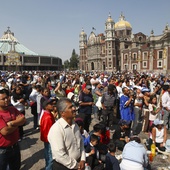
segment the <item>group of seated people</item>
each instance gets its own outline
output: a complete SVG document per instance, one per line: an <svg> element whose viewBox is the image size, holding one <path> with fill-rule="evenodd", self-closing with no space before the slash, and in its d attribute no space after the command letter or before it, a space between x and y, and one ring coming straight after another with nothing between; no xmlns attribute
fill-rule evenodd
<svg viewBox="0 0 170 170"><path fill-rule="evenodd" d="M84 126L82 118L75 118L75 122L79 125L82 136L84 140L84 145L86 153L86 162L88 163L92 170L118 170L120 169L127 170L131 169L136 170L150 169L150 167L147 153L147 149L150 150L152 142L153 144L154 142L157 148L162 151L165 151L165 146L167 138L167 132L162 120L156 119L153 124L150 130L148 141L149 141L149 145L145 146L141 141L139 136L132 133L130 126L132 126L130 122L124 120L120 120L119 123L112 126L112 129L106 129L105 123L101 122L94 125L92 131L88 133L84 130ZM122 158L121 162L115 157L117 149L122 153Z"/></svg>

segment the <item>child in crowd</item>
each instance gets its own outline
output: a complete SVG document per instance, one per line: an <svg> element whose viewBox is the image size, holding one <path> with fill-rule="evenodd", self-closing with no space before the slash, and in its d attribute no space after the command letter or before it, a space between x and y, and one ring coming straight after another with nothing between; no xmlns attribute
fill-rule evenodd
<svg viewBox="0 0 170 170"><path fill-rule="evenodd" d="M88 139L89 135L87 131L84 129L84 125L83 120L82 118L76 118L75 121L79 127L80 128L80 132L82 136L84 143L85 148L87 146L89 142Z"/></svg>
<svg viewBox="0 0 170 170"><path fill-rule="evenodd" d="M98 143L99 141L98 136L97 136L93 134L90 137L90 142L86 147L85 151L86 153L86 161L92 169L96 168L97 169L103 170L104 169L104 165L103 165L101 160L99 160L99 152L97 148Z"/></svg>
<svg viewBox="0 0 170 170"><path fill-rule="evenodd" d="M149 109L149 127L151 127L155 119L157 119L159 115L158 114L161 109L158 105L157 107L157 99L156 95L152 95L150 98L148 109Z"/></svg>
<svg viewBox="0 0 170 170"><path fill-rule="evenodd" d="M106 166L105 170L120 170L119 163L116 157L115 158L116 146L114 143L109 143L108 146L108 153L106 155L106 161L105 162Z"/></svg>
<svg viewBox="0 0 170 170"><path fill-rule="evenodd" d="M43 105L44 112L41 119L40 120L40 137L42 142L43 140L44 144L45 160L45 168L49 170L52 170L52 159L53 161L52 156L51 147L49 142L47 136L51 127L55 122L55 119L52 113L50 112L52 112L54 108L53 107L54 100L49 100L51 99L44 101L42 107Z"/></svg>

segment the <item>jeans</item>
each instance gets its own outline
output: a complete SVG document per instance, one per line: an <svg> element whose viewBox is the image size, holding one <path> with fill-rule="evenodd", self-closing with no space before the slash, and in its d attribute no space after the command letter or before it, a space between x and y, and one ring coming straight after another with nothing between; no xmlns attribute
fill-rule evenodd
<svg viewBox="0 0 170 170"><path fill-rule="evenodd" d="M9 166L9 170L19 170L21 165L21 160L20 149L18 144L17 144L12 148L13 147L4 148L0 148L0 170L6 170L7 168L7 166Z"/></svg>
<svg viewBox="0 0 170 170"><path fill-rule="evenodd" d="M84 125L84 129L88 132L89 132L89 128L91 121L91 114L79 113L79 116L83 119Z"/></svg>
<svg viewBox="0 0 170 170"><path fill-rule="evenodd" d="M52 170L52 160L53 162L51 148L50 143L46 142L44 142L45 157L45 161L46 167L45 165L45 170Z"/></svg>
<svg viewBox="0 0 170 170"><path fill-rule="evenodd" d="M141 130L141 128L139 128L139 121L141 120L142 110L139 108L134 107L135 119L133 121L133 129L132 127L133 131L134 134L139 134Z"/></svg>

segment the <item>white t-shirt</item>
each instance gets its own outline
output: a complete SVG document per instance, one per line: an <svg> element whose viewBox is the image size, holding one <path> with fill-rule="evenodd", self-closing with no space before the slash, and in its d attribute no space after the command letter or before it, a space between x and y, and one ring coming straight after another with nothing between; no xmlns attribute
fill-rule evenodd
<svg viewBox="0 0 170 170"><path fill-rule="evenodd" d="M153 112L154 108L157 109L157 107L155 105L149 104L148 108L149 110L149 120L154 121L156 118L157 120L158 114L154 114L156 115L152 114L152 110Z"/></svg>

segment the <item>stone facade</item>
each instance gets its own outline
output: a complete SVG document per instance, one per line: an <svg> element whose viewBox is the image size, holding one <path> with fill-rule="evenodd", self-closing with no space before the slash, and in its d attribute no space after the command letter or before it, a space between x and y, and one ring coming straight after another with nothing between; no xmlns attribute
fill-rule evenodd
<svg viewBox="0 0 170 170"><path fill-rule="evenodd" d="M132 34L132 27L130 23L126 21L123 14L120 15L119 22L115 23L109 14L108 18L105 23L105 34L95 35L94 28L87 40L87 35L82 28L82 30L79 36L80 61L79 65L81 70L90 71L111 71L109 72L116 71L126 71L126 70L131 72L135 70L142 72L146 71L147 72L157 72L166 74L170 72L170 28L167 23L162 35L154 35L154 31L152 29L150 37L146 35L141 32L134 34Z"/></svg>

